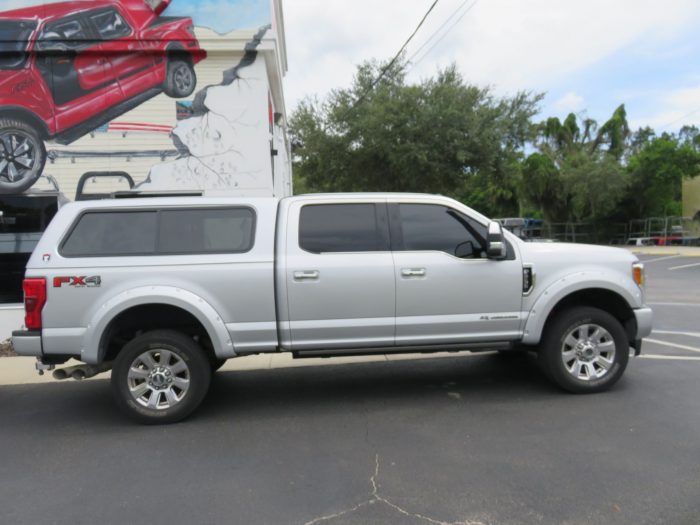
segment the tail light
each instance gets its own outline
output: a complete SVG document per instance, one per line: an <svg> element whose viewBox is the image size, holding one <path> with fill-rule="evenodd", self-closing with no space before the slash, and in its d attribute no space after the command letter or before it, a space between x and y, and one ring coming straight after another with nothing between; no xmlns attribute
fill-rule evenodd
<svg viewBox="0 0 700 525"><path fill-rule="evenodd" d="M25 325L28 330L38 330L42 328L42 310L46 302L46 278L28 278L23 281L25 316Z"/></svg>

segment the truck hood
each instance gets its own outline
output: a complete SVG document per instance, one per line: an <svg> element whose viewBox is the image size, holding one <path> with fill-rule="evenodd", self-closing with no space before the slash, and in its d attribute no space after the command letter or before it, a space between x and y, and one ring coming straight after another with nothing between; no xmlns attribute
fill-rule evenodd
<svg viewBox="0 0 700 525"><path fill-rule="evenodd" d="M533 265L537 274L545 280L555 280L581 271L617 275L616 279L632 280L632 265L638 261L637 257L625 249L594 245L563 243L520 242L519 246L521 251L523 263Z"/></svg>
<svg viewBox="0 0 700 525"><path fill-rule="evenodd" d="M550 258L554 258L561 262L582 263L591 262L604 264L607 262L621 262L631 264L639 260L638 258L630 252L624 249L597 245L566 243L528 242L522 242L520 248L524 262L528 262L528 254L538 259Z"/></svg>

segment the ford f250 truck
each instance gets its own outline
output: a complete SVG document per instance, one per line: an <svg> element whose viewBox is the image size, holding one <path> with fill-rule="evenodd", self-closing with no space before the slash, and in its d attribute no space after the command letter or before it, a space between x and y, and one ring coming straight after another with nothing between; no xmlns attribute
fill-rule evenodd
<svg viewBox="0 0 700 525"><path fill-rule="evenodd" d="M110 369L115 402L134 418L149 423L181 421L198 406L206 394L212 374L226 359L265 352L290 352L296 357L305 357L471 350L536 351L544 373L561 387L574 393L599 392L613 385L624 372L632 348L638 355L642 338L651 333L652 311L644 304L644 268L633 255L620 249L594 246L523 242L496 223L454 200L438 196L403 194L339 194L270 198L157 197L71 203L60 208L29 260L24 281L26 329L13 334L14 349L21 355L38 356L37 368L49 368L73 358L86 363L54 371L55 377L86 377Z"/></svg>

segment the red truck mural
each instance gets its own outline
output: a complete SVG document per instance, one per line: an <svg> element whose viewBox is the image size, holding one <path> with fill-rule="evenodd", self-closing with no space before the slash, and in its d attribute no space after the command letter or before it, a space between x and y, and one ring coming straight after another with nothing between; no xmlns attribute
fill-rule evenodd
<svg viewBox="0 0 700 525"><path fill-rule="evenodd" d="M162 92L173 98L190 96L197 85L194 65L207 56L195 37L191 18L160 16L171 0L78 0L68 2L52 3L0 13L0 193L19 193L30 187L42 172L46 158L45 139L68 144Z"/></svg>

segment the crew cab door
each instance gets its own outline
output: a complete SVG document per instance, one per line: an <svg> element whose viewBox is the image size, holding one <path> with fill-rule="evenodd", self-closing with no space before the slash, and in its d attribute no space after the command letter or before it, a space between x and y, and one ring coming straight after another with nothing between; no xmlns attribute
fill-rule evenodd
<svg viewBox="0 0 700 525"><path fill-rule="evenodd" d="M40 32L36 48L37 52L36 65L51 93L56 110L56 120L59 131L82 122L120 101L121 93L110 62L104 53L100 43L96 41L81 13L55 21L48 22Z"/></svg>
<svg viewBox="0 0 700 525"><path fill-rule="evenodd" d="M492 260L485 257L487 226L448 205L411 202L389 203L396 286L396 345L486 342L518 339L520 333L522 293L522 264L511 246L507 260Z"/></svg>
<svg viewBox="0 0 700 525"><path fill-rule="evenodd" d="M286 219L287 223L286 246L279 256L283 257L284 278L287 312L282 317L281 330L290 334L291 340L288 345L293 350L323 350L336 348L393 346L394 338L395 285L393 260L389 247L389 235L386 204L382 202L352 200L348 202L325 202L317 200L302 201L291 203Z"/></svg>
<svg viewBox="0 0 700 525"><path fill-rule="evenodd" d="M151 86L157 81L153 68L155 64L154 54L146 52L145 47L137 31L131 27L127 18L114 6L106 8L90 11L86 16L94 32L100 40L102 53L109 59L113 75L119 82L125 98L129 98Z"/></svg>

